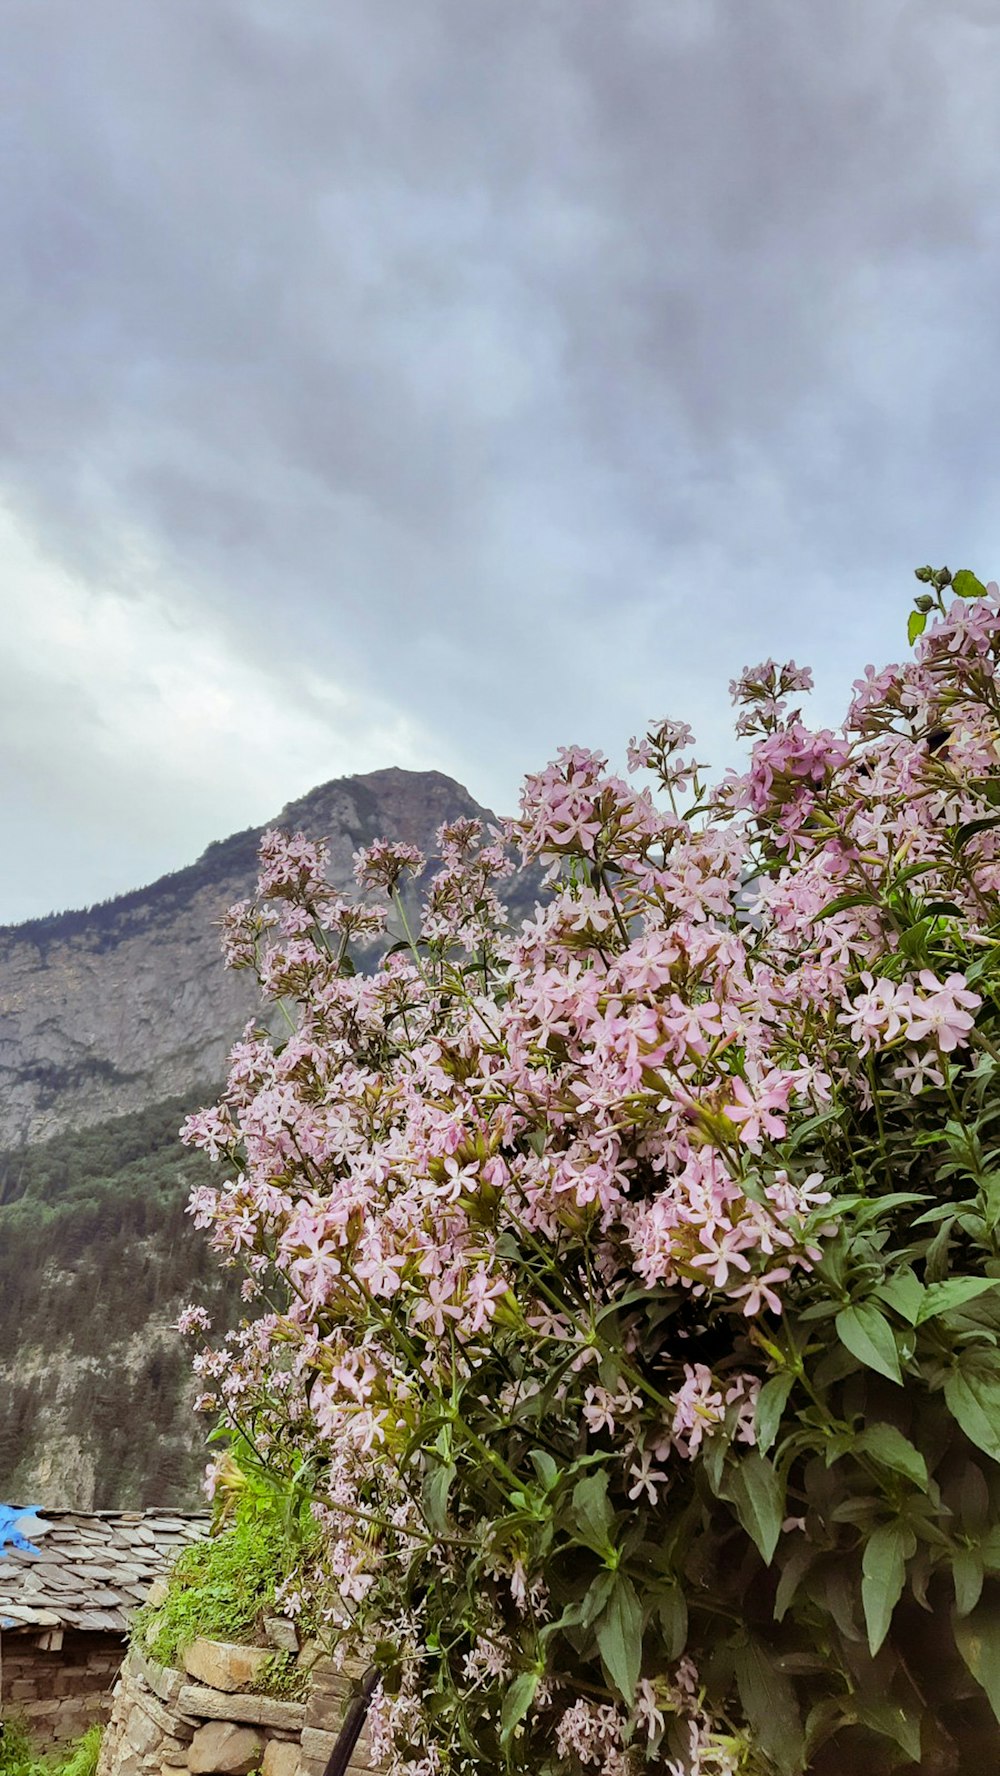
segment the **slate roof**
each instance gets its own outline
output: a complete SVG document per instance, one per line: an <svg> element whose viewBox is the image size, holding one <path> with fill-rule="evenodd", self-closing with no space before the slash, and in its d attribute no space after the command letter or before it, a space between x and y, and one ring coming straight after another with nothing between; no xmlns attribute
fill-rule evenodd
<svg viewBox="0 0 1000 1776"><path fill-rule="evenodd" d="M145 1599L154 1578L161 1576L184 1547L208 1534L208 1514L159 1510L88 1513L58 1509L21 1522L20 1526L39 1552L33 1553L5 1546L0 1553L0 1630L27 1627L69 1627L83 1630L124 1633L129 1616Z"/></svg>

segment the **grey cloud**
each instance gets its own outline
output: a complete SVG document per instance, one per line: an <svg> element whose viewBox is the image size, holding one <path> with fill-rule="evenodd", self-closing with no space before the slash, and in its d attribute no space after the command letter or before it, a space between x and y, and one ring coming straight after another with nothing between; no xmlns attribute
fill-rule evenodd
<svg viewBox="0 0 1000 1776"><path fill-rule="evenodd" d="M147 535L189 601L231 626L233 645L296 685L304 663L326 660L437 732L477 793L510 803L518 774L571 735L618 749L643 716L668 708L697 722L720 763L726 748L725 681L747 655L819 653L821 711L830 717L855 668L898 649L910 567L929 555L994 570L996 443L1000 31L980 0L849 0L837 7L723 0L544 0L516 9L501 0L304 0L228 0L138 8L129 0L16 0L6 9L0 63L0 323L0 478L8 497L66 563L122 584L121 534Z"/></svg>

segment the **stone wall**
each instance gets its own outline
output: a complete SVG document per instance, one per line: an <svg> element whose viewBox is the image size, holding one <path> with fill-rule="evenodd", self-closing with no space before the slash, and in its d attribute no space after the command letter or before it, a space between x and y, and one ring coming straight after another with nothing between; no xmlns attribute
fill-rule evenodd
<svg viewBox="0 0 1000 1776"><path fill-rule="evenodd" d="M0 1698L5 1715L23 1717L36 1744L42 1748L76 1739L90 1724L107 1720L111 1711L112 1687L123 1660L122 1636L68 1629L40 1636L37 1631L5 1631L0 1639Z"/></svg>
<svg viewBox="0 0 1000 1776"><path fill-rule="evenodd" d="M185 1673L159 1665L134 1648L128 1653L115 1694L113 1712L102 1745L98 1776L203 1776L246 1776L258 1770L265 1776L322 1776L338 1735L352 1690L350 1678L308 1647L299 1656L310 1676L305 1701L290 1701L256 1693L249 1689L269 1651L201 1640L185 1653ZM373 1768L364 1733L352 1757L348 1776L369 1776Z"/></svg>

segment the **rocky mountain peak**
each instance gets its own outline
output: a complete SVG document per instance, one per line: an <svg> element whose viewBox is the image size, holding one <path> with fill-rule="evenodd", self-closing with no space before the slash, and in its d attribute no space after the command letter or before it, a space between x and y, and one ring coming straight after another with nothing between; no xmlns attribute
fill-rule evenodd
<svg viewBox="0 0 1000 1776"><path fill-rule="evenodd" d="M228 1050L258 1003L257 986L247 974L223 970L217 928L227 905L252 893L261 828L251 828L209 845L196 863L96 907L49 916L0 930L0 1149L44 1139L69 1128L82 1127L222 1078ZM460 784L440 773L390 768L327 782L287 805L269 824L292 828L330 841L332 881L349 888L354 850L380 836L403 839L433 857L439 824L465 815L491 819Z"/></svg>

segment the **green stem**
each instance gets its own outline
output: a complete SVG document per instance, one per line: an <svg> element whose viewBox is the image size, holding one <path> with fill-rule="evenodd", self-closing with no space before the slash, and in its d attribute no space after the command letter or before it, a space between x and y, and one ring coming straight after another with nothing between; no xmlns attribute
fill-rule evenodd
<svg viewBox="0 0 1000 1776"><path fill-rule="evenodd" d="M427 974L410 927L402 897L397 887L392 892L392 899L401 923L405 938L419 973L428 991L432 991L432 984Z"/></svg>

